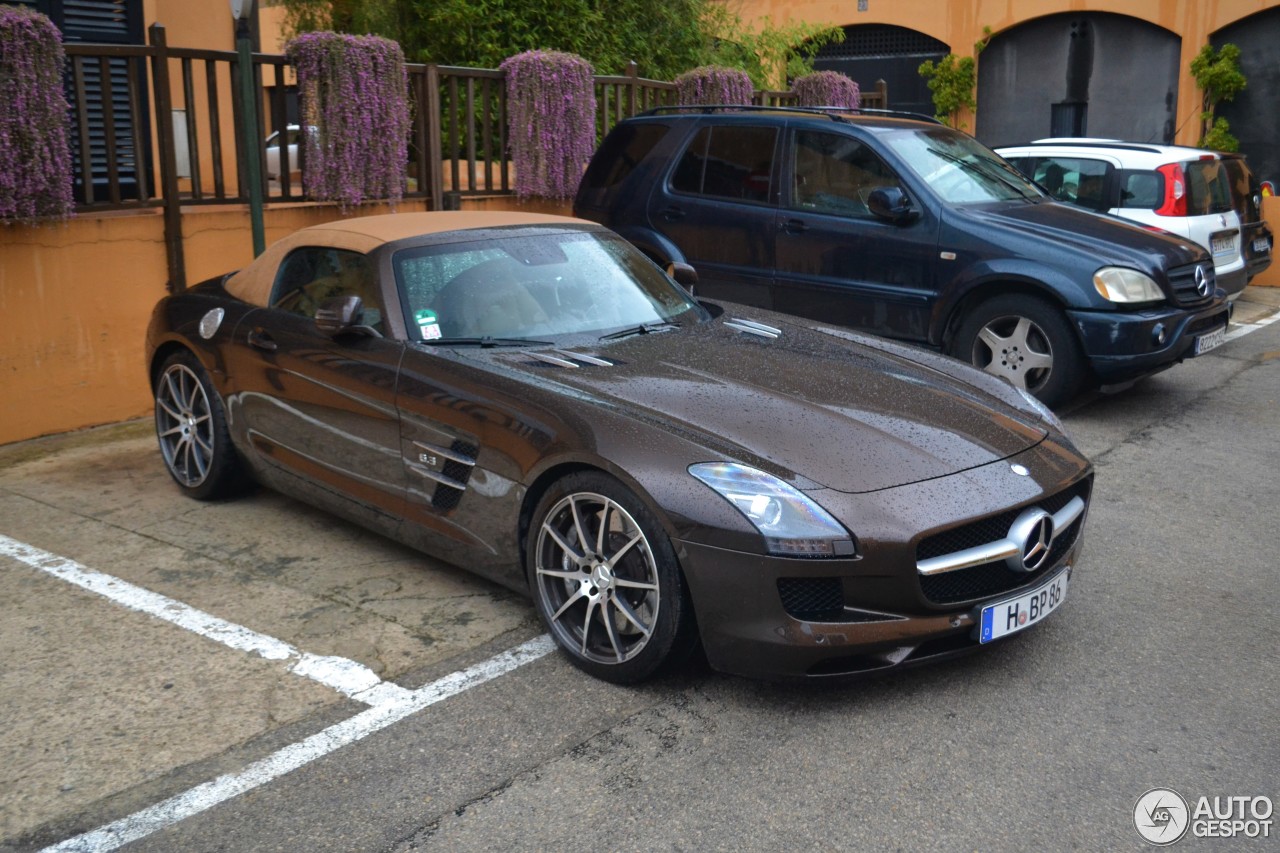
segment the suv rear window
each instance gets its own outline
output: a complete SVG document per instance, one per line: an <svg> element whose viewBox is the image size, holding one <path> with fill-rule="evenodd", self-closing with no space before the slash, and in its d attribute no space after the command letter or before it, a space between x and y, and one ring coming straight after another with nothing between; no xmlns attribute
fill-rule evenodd
<svg viewBox="0 0 1280 853"><path fill-rule="evenodd" d="M625 180L661 140L670 129L668 125L659 123L622 124L615 132L608 135L584 176L581 186L591 190L600 190L613 187Z"/></svg>
<svg viewBox="0 0 1280 853"><path fill-rule="evenodd" d="M771 127L731 125L704 127L697 133L681 158L670 182L675 191L750 202L768 202L778 130Z"/></svg>

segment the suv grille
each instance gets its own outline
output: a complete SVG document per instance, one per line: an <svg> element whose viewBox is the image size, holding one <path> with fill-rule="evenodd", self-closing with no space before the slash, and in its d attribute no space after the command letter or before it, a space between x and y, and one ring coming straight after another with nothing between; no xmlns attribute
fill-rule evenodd
<svg viewBox="0 0 1280 853"><path fill-rule="evenodd" d="M1065 555L1079 538L1083 514L1057 536L1044 568L1031 573L1009 571L1002 560L942 574L919 577L925 599L935 604L949 604L992 596L1033 584L1058 566ZM917 561L943 555L1003 539L1016 519L1027 507L1023 506L923 539L917 549ZM1076 495L1088 502L1091 481L1086 479L1059 493L1032 504L1050 513L1058 512Z"/></svg>
<svg viewBox="0 0 1280 853"><path fill-rule="evenodd" d="M1169 271L1169 278L1175 302L1179 305L1188 306L1208 303L1212 298L1216 284L1216 280L1212 263L1207 262L1202 264L1193 264L1175 268ZM1203 267L1209 284L1209 292L1207 296L1202 296L1198 290L1196 280L1196 271L1198 267Z"/></svg>

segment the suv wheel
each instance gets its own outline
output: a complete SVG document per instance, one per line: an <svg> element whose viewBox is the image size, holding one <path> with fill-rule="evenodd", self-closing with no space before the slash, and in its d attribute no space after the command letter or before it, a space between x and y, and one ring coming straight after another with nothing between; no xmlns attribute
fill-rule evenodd
<svg viewBox="0 0 1280 853"><path fill-rule="evenodd" d="M1042 299L1019 294L1011 294L993 298L982 303L963 320L952 343L951 354L1030 392L1049 407L1071 399L1083 381L1083 363L1078 342L1061 311Z"/></svg>

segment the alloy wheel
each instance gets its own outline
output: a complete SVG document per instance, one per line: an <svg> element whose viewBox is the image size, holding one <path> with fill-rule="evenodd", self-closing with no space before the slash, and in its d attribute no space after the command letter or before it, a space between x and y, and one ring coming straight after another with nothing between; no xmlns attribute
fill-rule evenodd
<svg viewBox="0 0 1280 853"><path fill-rule="evenodd" d="M157 385L155 413L157 433L164 460L170 471L179 483L189 488L200 486L209 475L214 459L214 426L209 400L203 386L193 371L184 364L176 363L166 368Z"/></svg>
<svg viewBox="0 0 1280 853"><path fill-rule="evenodd" d="M654 634L659 612L659 575L650 543L632 515L616 501L597 493L581 492L568 494L551 507L538 530L535 557L536 586L550 624L560 643L586 660L608 665L622 664L641 652Z"/></svg>

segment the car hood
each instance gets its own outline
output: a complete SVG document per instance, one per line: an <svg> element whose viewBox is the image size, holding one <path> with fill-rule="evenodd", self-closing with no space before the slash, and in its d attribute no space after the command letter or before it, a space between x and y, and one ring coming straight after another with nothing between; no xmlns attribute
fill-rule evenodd
<svg viewBox="0 0 1280 853"><path fill-rule="evenodd" d="M1211 260L1202 246L1167 232L1157 232L1116 217L1092 213L1066 204L1046 201L1032 204L1020 203L969 207L965 211L978 227L984 230L997 229L1034 237L1042 250L1046 241L1059 248L1074 248L1093 256L1099 263L1132 266L1146 270L1155 270Z"/></svg>
<svg viewBox="0 0 1280 853"><path fill-rule="evenodd" d="M801 475L800 486L817 484L845 492L868 492L945 476L1014 455L1040 442L1047 433L1043 422L949 373L914 361L908 356L858 344L847 331L808 328L772 314L752 312L750 317L783 329L779 338L762 337L725 324L731 317L589 347L568 347L553 351L508 350L492 357L520 371L545 390L553 387L631 412L649 422L703 436L704 447L724 449L728 442L740 462L766 461L781 472ZM549 354L576 363L577 367L557 366L541 358ZM596 364L577 358L584 355L610 364ZM969 367L947 360L963 373Z"/></svg>

